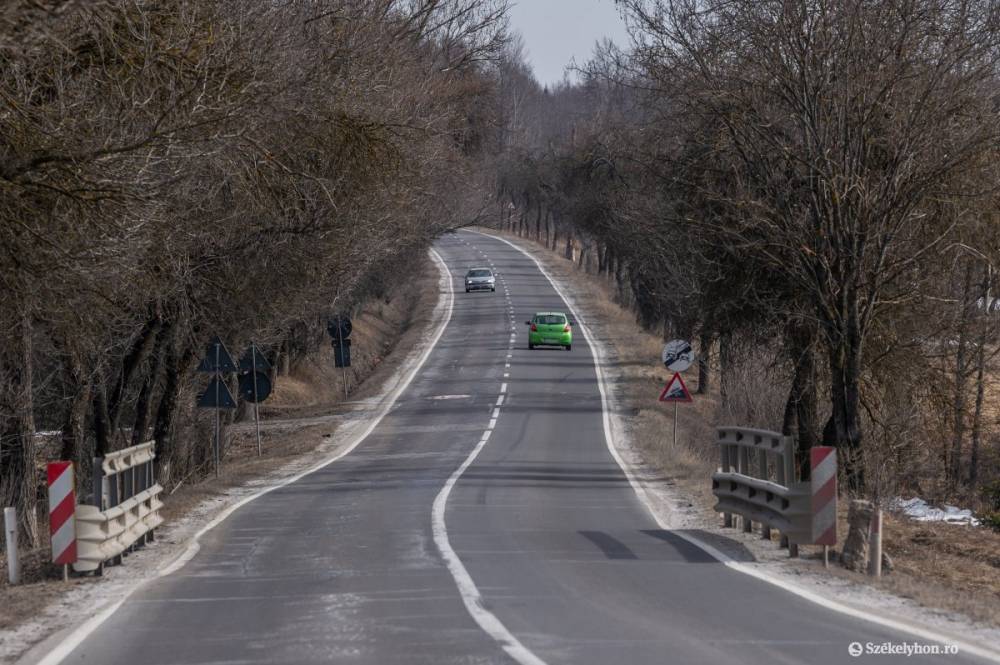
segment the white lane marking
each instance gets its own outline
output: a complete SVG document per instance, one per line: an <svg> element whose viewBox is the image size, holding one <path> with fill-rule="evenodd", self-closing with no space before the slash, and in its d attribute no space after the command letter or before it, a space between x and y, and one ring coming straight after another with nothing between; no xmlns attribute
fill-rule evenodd
<svg viewBox="0 0 1000 665"><path fill-rule="evenodd" d="M505 368L508 369L511 367L511 363L507 362L506 364L505 362Z"/></svg>
<svg viewBox="0 0 1000 665"><path fill-rule="evenodd" d="M349 454L368 437L391 409L422 367L442 336L452 317L454 306L454 294L450 271L438 252L431 247L430 252L439 270L439 288L447 294L446 311L427 346L401 381L392 392L366 429L354 441L338 454L301 473L262 490L239 501L225 510L193 535L187 549L157 573L126 592L118 601L104 609L70 633L54 648L38 661L36 665L57 665L70 655L74 649L119 609L133 593L150 581L170 574L180 569L197 554L200 548L199 539L206 533L217 526L241 507L275 490L293 483L327 466Z"/></svg>
<svg viewBox="0 0 1000 665"><path fill-rule="evenodd" d="M497 418L491 418L488 425L488 429L491 430L495 429L497 421Z"/></svg>
<svg viewBox="0 0 1000 665"><path fill-rule="evenodd" d="M496 405L498 407L502 406L505 397L504 395L500 395L497 400Z"/></svg>
<svg viewBox="0 0 1000 665"><path fill-rule="evenodd" d="M505 393L507 389L507 383L502 383L501 386L500 391L501 393Z"/></svg>
<svg viewBox="0 0 1000 665"><path fill-rule="evenodd" d="M504 378L509 378L510 374L509 372L505 372L503 375Z"/></svg>
<svg viewBox="0 0 1000 665"><path fill-rule="evenodd" d="M485 430L482 437L481 442L485 443L490 437L491 433L492 435L492 430Z"/></svg>
<svg viewBox="0 0 1000 665"><path fill-rule="evenodd" d="M488 430L463 463L449 478L434 500L432 512L432 537L455 581L466 609L482 630L499 643L504 651L520 665L545 665L547 664L522 644L499 619L495 614L485 608L483 597L471 576L450 544L445 519L447 502L453 487L486 445L490 433Z"/></svg>
<svg viewBox="0 0 1000 665"><path fill-rule="evenodd" d="M663 529L669 531L698 547L727 567L771 584L823 607L848 616L875 623L888 628L909 633L926 640L946 644L956 644L963 651L985 659L1000 663L1000 653L983 648L975 644L922 627L908 624L844 604L821 595L797 584L775 577L733 559L723 552L693 536L674 528L659 517L645 488L618 453L612 441L607 382L596 356L596 346L583 317L576 311L563 291L538 260L526 251L504 238L476 231L470 231L506 243L533 261L569 309L591 350L591 355L597 377L603 412L603 426L607 448L628 479L631 486L657 524Z"/></svg>
<svg viewBox="0 0 1000 665"><path fill-rule="evenodd" d="M496 407L493 411L492 419L498 419L498 418L500 414L500 409ZM502 400L502 395L501 398Z"/></svg>

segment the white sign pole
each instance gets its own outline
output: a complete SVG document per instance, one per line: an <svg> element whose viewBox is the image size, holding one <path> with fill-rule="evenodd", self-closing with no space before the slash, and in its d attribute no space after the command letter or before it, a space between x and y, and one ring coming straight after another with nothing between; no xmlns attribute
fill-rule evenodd
<svg viewBox="0 0 1000 665"><path fill-rule="evenodd" d="M673 430L673 444L676 451L677 444L677 430L678 408L678 403L676 400L674 403Z"/></svg>

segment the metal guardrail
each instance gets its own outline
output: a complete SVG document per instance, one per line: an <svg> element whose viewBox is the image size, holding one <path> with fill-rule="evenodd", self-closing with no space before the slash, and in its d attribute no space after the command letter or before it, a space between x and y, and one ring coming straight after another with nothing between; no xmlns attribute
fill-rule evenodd
<svg viewBox="0 0 1000 665"><path fill-rule="evenodd" d="M154 480L155 442L152 441L108 454L103 458L94 458L94 474L93 505L76 506L77 562L73 565L76 572L97 571L99 575L107 563L120 564L123 555L153 540L155 530L163 521L159 513L162 503L159 498L163 488Z"/></svg>
<svg viewBox="0 0 1000 665"><path fill-rule="evenodd" d="M797 482L795 471L795 439L770 431L736 427L719 427L717 431L717 441L720 451L720 468L712 477L713 492L717 500L715 511L723 513L726 527L733 527L733 514L739 515L743 522L743 531L751 533L753 521L762 524L762 537L770 539L770 529L777 529L789 543L800 544L811 543L813 536L810 482Z"/></svg>

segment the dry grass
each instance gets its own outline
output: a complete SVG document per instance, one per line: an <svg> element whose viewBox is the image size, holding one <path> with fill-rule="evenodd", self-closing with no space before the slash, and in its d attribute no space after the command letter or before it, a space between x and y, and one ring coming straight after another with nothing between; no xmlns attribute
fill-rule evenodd
<svg viewBox="0 0 1000 665"><path fill-rule="evenodd" d="M627 428L644 459L697 510L708 524L720 519L712 510L714 499L708 479L716 467L713 427L726 419L728 424L751 424L773 428L774 406L762 395L755 404L743 403L724 411L717 394L696 395L694 403L678 405L678 445L672 443L673 408L656 401L669 376L658 361L663 342L658 336L641 329L633 314L614 302L614 285L602 276L586 273L558 253L532 243L533 251L546 255L546 268L557 277L573 283L585 295L590 324L600 338L609 341L623 379L617 388L627 413ZM829 574L882 588L931 608L958 612L994 626L1000 626L1000 532L940 523L921 523L888 514L885 520L883 542L885 551L894 559L895 571L878 580L833 566ZM846 538L846 500L841 502L838 550ZM746 393L759 393L753 376L742 376ZM684 379L692 393L697 389L697 380L691 371ZM818 548L802 547L802 557L818 557Z"/></svg>

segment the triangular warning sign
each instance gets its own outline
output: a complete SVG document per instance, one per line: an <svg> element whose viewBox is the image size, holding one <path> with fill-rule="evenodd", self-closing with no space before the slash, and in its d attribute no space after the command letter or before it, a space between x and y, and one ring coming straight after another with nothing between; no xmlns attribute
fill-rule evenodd
<svg viewBox="0 0 1000 665"><path fill-rule="evenodd" d="M692 398L679 373L675 373L659 396L659 401L664 402L691 402Z"/></svg>
<svg viewBox="0 0 1000 665"><path fill-rule="evenodd" d="M198 399L197 406L203 408L212 408L235 409L237 405L226 383L217 377L214 377L202 395Z"/></svg>
<svg viewBox="0 0 1000 665"><path fill-rule="evenodd" d="M243 372L261 371L266 372L272 368L264 355L255 344L251 344L248 350L245 352L240 361L240 370Z"/></svg>
<svg viewBox="0 0 1000 665"><path fill-rule="evenodd" d="M199 372L205 372L209 373L214 372L230 373L237 372L237 368L226 348L219 337L215 337L209 343L206 350L206 354L196 370Z"/></svg>

